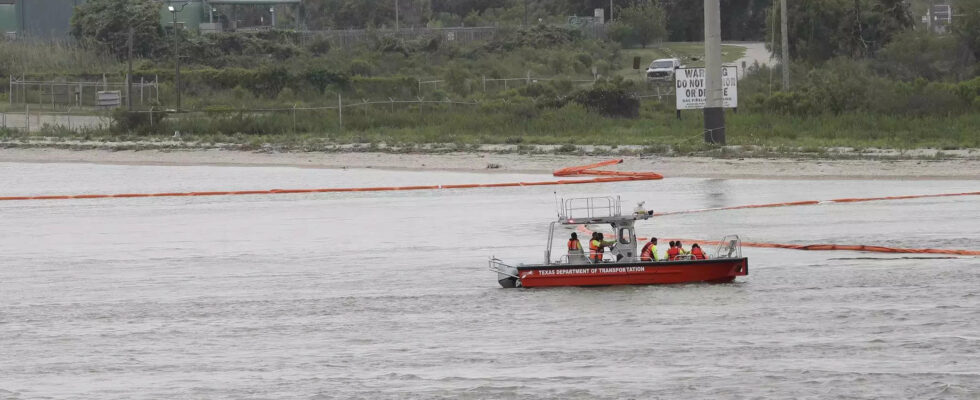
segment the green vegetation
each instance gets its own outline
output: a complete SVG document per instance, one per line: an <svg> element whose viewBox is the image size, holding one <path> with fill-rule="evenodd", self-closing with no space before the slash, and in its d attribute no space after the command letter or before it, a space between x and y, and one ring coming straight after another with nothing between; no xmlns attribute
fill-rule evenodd
<svg viewBox="0 0 980 400"><path fill-rule="evenodd" d="M71 34L82 43L93 48L120 56L125 56L128 52L129 29L134 29L134 53L143 56L151 56L162 48L162 29L159 23L159 3L151 0L90 0L77 7L71 21Z"/></svg>
<svg viewBox="0 0 980 400"><path fill-rule="evenodd" d="M666 35L665 11L657 3L641 3L628 6L620 11L618 18L610 24L609 33L610 38L626 47L638 44L643 48L652 43L663 39Z"/></svg>
<svg viewBox="0 0 980 400"><path fill-rule="evenodd" d="M432 26L453 25L455 20L478 24L496 18L506 22L490 41L458 43L436 34L404 38L369 29L367 39L354 44L288 31L181 36L184 113L163 116L160 110L174 103L172 50L158 25L143 31L161 41L140 51L143 57L136 62L136 77L161 79L160 104L152 103L155 114L116 112L112 128L71 133L51 128L41 134L59 136L169 138L178 130L185 141L207 143L280 144L299 149L321 149L337 142L410 146L421 143L539 145L635 145L653 152L684 153L714 151L702 143L701 113L686 112L677 120L672 97L648 97L656 92L632 66L634 57L641 56L641 69L657 58L679 57L690 66L700 65L704 47L700 43L660 41L698 32L685 17L700 5L686 9L674 1L622 2L608 40L592 39L584 32L554 22L560 15L609 3L566 0L559 10L536 4L528 11L546 22L523 28L514 27L523 17L523 2L500 0L432 1L420 12L406 14L412 20ZM974 38L980 20L960 18L949 35L937 35L915 26L900 0L830 0L826 2L793 2L793 87L781 88L779 70L753 65L739 84L740 110L727 114L729 144L788 149L840 147L939 148L946 149L980 147L980 80ZM40 79L124 80L124 63L119 57L119 37L105 28L129 29L106 7L120 0L90 0L73 22L81 40L75 45L47 45L0 41L0 74ZM774 35L769 2L747 2L727 22L726 30L753 37ZM380 1L309 1L309 7L345 11L357 26L382 26L391 22ZM733 62L744 54L744 47L724 45L724 61ZM965 12L980 15L980 0L962 0L963 5L977 4ZM745 24L757 20L770 31L749 29ZM44 88L28 88L25 94L39 98ZM337 21L320 14L321 23L335 28ZM741 2L723 0L723 7L737 7ZM338 97L343 97L343 122L340 118ZM3 137L24 135L6 130Z"/></svg>

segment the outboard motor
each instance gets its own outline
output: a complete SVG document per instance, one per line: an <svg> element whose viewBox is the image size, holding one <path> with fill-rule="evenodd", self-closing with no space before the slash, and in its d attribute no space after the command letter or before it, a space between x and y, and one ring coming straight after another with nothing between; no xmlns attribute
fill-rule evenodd
<svg viewBox="0 0 980 400"><path fill-rule="evenodd" d="M520 286L520 282L518 276L518 270L514 267L503 263L498 259L492 257L489 261L489 269L497 273L498 277L498 283L504 288L515 288Z"/></svg>

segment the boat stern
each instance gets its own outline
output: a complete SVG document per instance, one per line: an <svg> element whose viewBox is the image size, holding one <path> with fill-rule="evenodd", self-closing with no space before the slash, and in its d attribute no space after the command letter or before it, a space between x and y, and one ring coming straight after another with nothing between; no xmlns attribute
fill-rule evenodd
<svg viewBox="0 0 980 400"><path fill-rule="evenodd" d="M518 271L516 267L505 264L500 260L492 256L489 261L489 270L497 273L498 283L504 288L513 288L520 287L520 280L518 276Z"/></svg>

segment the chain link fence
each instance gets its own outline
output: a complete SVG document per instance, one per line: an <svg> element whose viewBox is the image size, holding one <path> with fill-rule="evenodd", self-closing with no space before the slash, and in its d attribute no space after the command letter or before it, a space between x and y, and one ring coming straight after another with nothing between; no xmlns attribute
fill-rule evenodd
<svg viewBox="0 0 980 400"><path fill-rule="evenodd" d="M440 84L445 84L444 80L418 80L419 92L426 92L425 88L430 88L438 93L406 99L387 98L383 99L353 98L338 94L333 104L311 105L298 103L283 106L240 108L215 106L197 110L175 110L158 107L133 111L138 114L147 114L150 126L163 120L170 122L187 122L187 126L208 127L207 120L220 121L224 118L277 117L279 127L288 126L292 132L300 131L304 123L306 131L314 129L310 124L317 124L322 128L344 130L345 118L359 118L363 120L386 113L390 114L409 111L423 118L428 113L477 109L483 102L476 100L454 100L448 97L432 98L446 95L438 92ZM62 111L37 108L26 103L23 110L0 112L0 128L32 133L41 132L47 129L66 129L70 131L101 130L111 128L113 121L109 110L99 110L89 107L76 107L68 106ZM563 80L582 85L593 85L595 80L571 80L563 78L534 77L529 74L519 78L482 78L473 82L481 86L473 89L488 92L558 80ZM673 84L644 85L634 93L634 97L642 101L672 101L674 95ZM508 103L506 98L499 102Z"/></svg>

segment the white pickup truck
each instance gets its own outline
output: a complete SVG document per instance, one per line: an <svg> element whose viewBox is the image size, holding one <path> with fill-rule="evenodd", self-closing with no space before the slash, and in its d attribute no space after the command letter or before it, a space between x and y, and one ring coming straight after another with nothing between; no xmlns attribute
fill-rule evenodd
<svg viewBox="0 0 980 400"><path fill-rule="evenodd" d="M681 63L680 59L676 58L668 58L654 60L647 69L647 82L662 81L670 82L674 80L675 72L676 69L685 67Z"/></svg>

